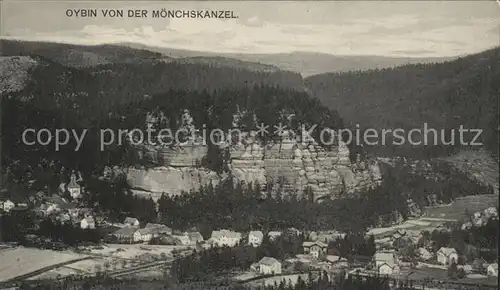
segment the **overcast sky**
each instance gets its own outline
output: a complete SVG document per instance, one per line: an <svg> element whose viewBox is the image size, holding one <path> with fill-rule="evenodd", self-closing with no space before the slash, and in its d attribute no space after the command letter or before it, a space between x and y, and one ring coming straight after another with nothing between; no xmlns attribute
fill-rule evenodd
<svg viewBox="0 0 500 290"><path fill-rule="evenodd" d="M348 55L372 55L426 57L455 56L478 52L499 45L500 37L500 4L493 1L405 1L301 2L146 2L121 2L117 1L101 2L49 2L3 1L1 12L1 35L5 38L16 38L30 40L40 40L86 44L125 42L134 42L155 46L216 52L255 53L273 53L297 51L306 51ZM239 18L230 20L210 19L112 18L106 18L99 14L97 18L66 17L66 9L85 9L83 8L114 9L187 9L232 10Z"/></svg>

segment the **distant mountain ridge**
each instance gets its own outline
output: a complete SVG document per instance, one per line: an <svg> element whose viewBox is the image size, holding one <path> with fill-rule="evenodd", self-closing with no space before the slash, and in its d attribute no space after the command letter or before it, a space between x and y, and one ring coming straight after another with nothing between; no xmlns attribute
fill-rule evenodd
<svg viewBox="0 0 500 290"><path fill-rule="evenodd" d="M149 46L136 43L122 43L123 46L148 50L161 53L169 57L174 58L211 57L220 56L218 57L230 58L242 61L265 64L275 66L283 70L291 71L300 73L305 77L317 74L332 72L342 72L362 70L378 69L399 66L407 64L426 63L434 63L452 60L458 57L434 57L424 58L398 57L374 56L339 55L311 52L302 52L300 51L288 53L266 54L225 53L217 53Z"/></svg>
<svg viewBox="0 0 500 290"><path fill-rule="evenodd" d="M78 45L50 42L21 41L13 40L0 39L0 55L5 56L14 56L36 54L45 57L61 64L73 67L90 67L115 63L144 63L177 62L181 64L203 64L218 68L225 67L248 70L259 72L279 72L281 69L276 66L247 61L220 56L198 56L178 58L179 57L171 57L167 54L152 51L147 48L133 47L125 45L117 44L85 45Z"/></svg>

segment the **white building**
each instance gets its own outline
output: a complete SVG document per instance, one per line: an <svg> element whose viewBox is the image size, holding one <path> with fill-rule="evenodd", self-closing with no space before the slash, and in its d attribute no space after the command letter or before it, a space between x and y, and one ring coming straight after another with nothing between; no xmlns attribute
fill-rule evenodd
<svg viewBox="0 0 500 290"><path fill-rule="evenodd" d="M6 212L10 212L14 207L15 209L15 203L10 200L5 200L7 201L4 201L2 205L2 209Z"/></svg>
<svg viewBox="0 0 500 290"><path fill-rule="evenodd" d="M396 259L394 253L395 252L376 252L374 255L373 260L376 268L377 268L385 264L392 266L396 264Z"/></svg>
<svg viewBox="0 0 500 290"><path fill-rule="evenodd" d="M77 183L75 174L74 171L71 175L69 184L67 185L67 189L70 195L73 199L77 199L81 197L81 186Z"/></svg>
<svg viewBox="0 0 500 290"><path fill-rule="evenodd" d="M265 257L260 260L260 261L253 265L252 264L252 269L256 270L259 274L266 275L272 275L281 274L282 270L281 264L277 259L270 257Z"/></svg>
<svg viewBox="0 0 500 290"><path fill-rule="evenodd" d="M140 223L137 218L128 217L124 220L124 224L127 226L137 227L140 226Z"/></svg>
<svg viewBox="0 0 500 290"><path fill-rule="evenodd" d="M487 272L488 276L497 277L498 277L498 263L493 263L487 266Z"/></svg>
<svg viewBox="0 0 500 290"><path fill-rule="evenodd" d="M85 218L81 220L80 225L81 228L84 229L95 229L95 221L93 217L89 216L90 217L85 217Z"/></svg>
<svg viewBox="0 0 500 290"><path fill-rule="evenodd" d="M256 247L260 246L263 240L263 235L262 231L250 231L248 238L248 243L254 247Z"/></svg>
<svg viewBox="0 0 500 290"><path fill-rule="evenodd" d="M458 255L457 251L453 248L452 248L443 247L438 250L437 255L437 259L438 263L445 265L449 265L453 263L457 263L458 261Z"/></svg>
<svg viewBox="0 0 500 290"><path fill-rule="evenodd" d="M140 229L134 232L133 237L133 241L136 242L148 242L152 240L153 236L153 232L151 228L142 228L144 229Z"/></svg>
<svg viewBox="0 0 500 290"><path fill-rule="evenodd" d="M494 217L498 216L498 215L497 211L495 207L490 207L484 210L484 215L488 217Z"/></svg>
<svg viewBox="0 0 500 290"><path fill-rule="evenodd" d="M172 230L172 229L164 225L160 224L157 224L149 223L147 224L146 224L145 228L150 229L153 235L153 238L156 237L167 235L171 235L173 231Z"/></svg>
<svg viewBox="0 0 500 290"><path fill-rule="evenodd" d="M171 236L173 237L179 241L181 245L187 246L192 245L192 242L189 236L186 233L182 235L175 235Z"/></svg>
<svg viewBox="0 0 500 290"><path fill-rule="evenodd" d="M191 245L195 245L204 241L204 239L200 232L188 232L187 235L189 238Z"/></svg>
<svg viewBox="0 0 500 290"><path fill-rule="evenodd" d="M381 275L391 275L393 274L393 270L392 266L386 263L385 263L381 265L376 269L378 269L378 273Z"/></svg>
<svg viewBox="0 0 500 290"><path fill-rule="evenodd" d="M241 233L236 232L228 230L221 230L219 231L213 231L210 239L213 244L220 247L225 246L233 247L237 245L240 242L241 238Z"/></svg>
<svg viewBox="0 0 500 290"><path fill-rule="evenodd" d="M278 231L270 231L268 234L269 239L272 241L276 239L278 237L282 235L282 232Z"/></svg>

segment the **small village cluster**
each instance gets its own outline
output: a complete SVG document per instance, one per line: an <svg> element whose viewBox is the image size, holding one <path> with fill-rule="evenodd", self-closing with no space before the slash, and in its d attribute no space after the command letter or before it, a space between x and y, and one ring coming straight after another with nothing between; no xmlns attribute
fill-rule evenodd
<svg viewBox="0 0 500 290"><path fill-rule="evenodd" d="M59 194L48 196L41 192L27 201L17 201L9 199L0 199L0 213L33 209L39 214L45 217L55 218L62 223L70 223L83 229L117 228L107 234L113 244L149 244L172 245L209 248L210 247L235 247L244 241L254 247L259 247L262 243L266 234L271 242L284 233L280 231L272 231L265 233L259 230L242 233L227 229L214 230L209 239L205 240L200 232L195 229L183 232L172 229L163 224L143 223L135 217L126 217L122 223L108 223L105 214L96 214L91 209L78 207L78 199L83 198L84 192L77 174L72 172L69 183L61 184ZM388 275L398 275L415 266L412 262L403 261L399 254L398 248L402 245L421 245L422 229L444 231L448 230L446 223L430 221L426 224L420 220L410 221L396 228L375 228L368 231L367 236L374 236L377 250L371 260L356 268L335 249L328 246L330 242L345 236L345 234L334 231L314 232L303 233L306 238L302 245L302 254L298 254L292 258L281 261L273 257L265 257L250 266L250 270L262 275L276 275L282 273L283 263L290 264L302 264L314 269L323 270L345 269L358 273ZM455 249L447 247L442 247L434 253L430 247L421 246L416 250L418 264L430 267L440 267L445 269L452 264L459 264L460 253ZM488 208L472 215L470 220L462 224L462 229L467 229L473 226L483 226L490 218L499 216L495 208ZM461 264L456 266L468 274L476 272L478 268L486 269L488 276L498 277L498 263L489 264L479 258L473 265ZM302 234L298 229L286 229L287 233Z"/></svg>

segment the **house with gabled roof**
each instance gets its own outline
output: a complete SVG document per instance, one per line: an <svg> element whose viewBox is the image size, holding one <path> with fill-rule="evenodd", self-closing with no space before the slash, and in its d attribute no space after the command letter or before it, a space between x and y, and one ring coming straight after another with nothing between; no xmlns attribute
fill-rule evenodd
<svg viewBox="0 0 500 290"><path fill-rule="evenodd" d="M125 228L121 228L111 234L111 236L113 236L118 239L119 242L126 243L132 243L134 240L134 233L135 233L137 229L133 227L123 227Z"/></svg>
<svg viewBox="0 0 500 290"><path fill-rule="evenodd" d="M81 197L81 193L82 189L80 185L77 182L75 173L74 172L71 174L70 181L67 186L67 190L70 194L70 195L73 199L77 199Z"/></svg>
<svg viewBox="0 0 500 290"><path fill-rule="evenodd" d="M498 277L498 263L492 263L487 266L487 275L491 277Z"/></svg>
<svg viewBox="0 0 500 290"><path fill-rule="evenodd" d="M171 235L173 231L173 230L165 225L161 224L157 224L149 223L145 226L146 229L150 229L153 235L153 238L158 237L164 235Z"/></svg>
<svg viewBox="0 0 500 290"><path fill-rule="evenodd" d="M373 260L375 267L380 275L390 275L395 274L399 272L399 266L397 265L397 261L394 252L376 252L374 255Z"/></svg>
<svg viewBox="0 0 500 290"><path fill-rule="evenodd" d="M138 219L137 218L127 217L126 218L124 221L124 224L127 226L135 227L139 227L140 225L140 223Z"/></svg>
<svg viewBox="0 0 500 290"><path fill-rule="evenodd" d="M420 259L424 261L427 261L433 258L433 254L429 251L423 247L421 247L417 249L417 254Z"/></svg>
<svg viewBox="0 0 500 290"><path fill-rule="evenodd" d="M262 231L250 231L248 237L248 244L254 246L252 247L257 247L261 245L263 240L263 238L264 236Z"/></svg>
<svg viewBox="0 0 500 290"><path fill-rule="evenodd" d="M450 265L458 262L458 253L454 248L442 247L441 247L436 254L438 263L445 265Z"/></svg>
<svg viewBox="0 0 500 290"><path fill-rule="evenodd" d="M88 216L84 218L80 221L80 227L83 229L95 229L95 221L93 217L92 216Z"/></svg>
<svg viewBox="0 0 500 290"><path fill-rule="evenodd" d="M133 241L136 242L147 242L151 241L153 237L155 237L154 233L155 229L156 228L143 228L135 231L133 235Z"/></svg>
<svg viewBox="0 0 500 290"><path fill-rule="evenodd" d="M4 201L0 204L2 208L1 209L6 212L9 212L16 206L15 203L8 199Z"/></svg>
<svg viewBox="0 0 500 290"><path fill-rule="evenodd" d="M313 242L309 241L305 241L307 242L303 242L303 250L305 254L309 254L310 255L314 258L319 258L319 256L326 255L327 253L328 246L327 244L320 241L315 241Z"/></svg>
<svg viewBox="0 0 500 290"><path fill-rule="evenodd" d="M69 210L73 208L74 208L74 204L69 203L67 200L62 197L58 195L51 195L53 196L45 197L44 199L44 203L40 208L45 214L50 215L50 214L58 212L62 210Z"/></svg>
<svg viewBox="0 0 500 290"><path fill-rule="evenodd" d="M282 232L280 231L270 231L268 234L269 240L272 241L276 240L276 239L282 235Z"/></svg>
<svg viewBox="0 0 500 290"><path fill-rule="evenodd" d="M252 264L251 269L252 269L260 274L265 275L272 275L281 274L282 269L281 261L280 263L277 259L270 257L263 257L260 261L254 264Z"/></svg>
<svg viewBox="0 0 500 290"><path fill-rule="evenodd" d="M190 240L192 245L197 245L195 244L200 243L204 241L204 239L200 232L194 231L192 232L188 232L187 235L188 236Z"/></svg>
<svg viewBox="0 0 500 290"><path fill-rule="evenodd" d="M220 247L225 246L233 247L237 245L240 241L242 237L241 233L229 230L220 230L216 231L213 231L210 240L213 244Z"/></svg>

